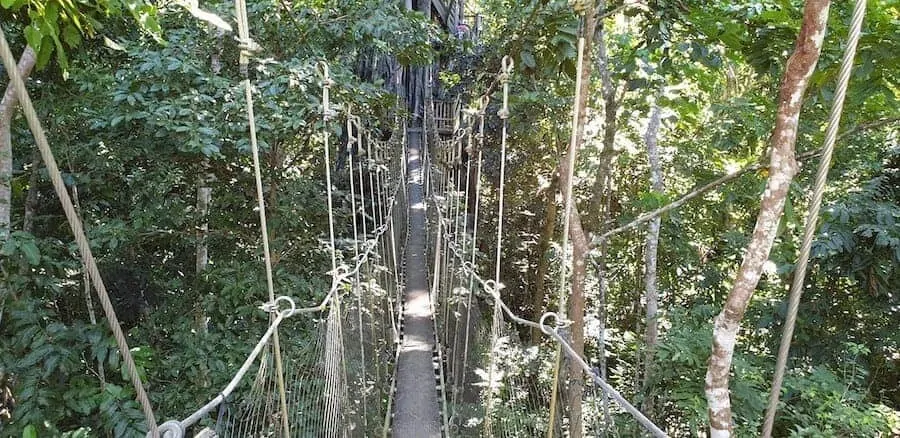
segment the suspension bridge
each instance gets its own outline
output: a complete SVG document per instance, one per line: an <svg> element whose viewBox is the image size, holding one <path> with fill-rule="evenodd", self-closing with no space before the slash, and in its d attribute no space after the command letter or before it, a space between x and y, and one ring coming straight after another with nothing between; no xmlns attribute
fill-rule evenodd
<svg viewBox="0 0 900 438"><path fill-rule="evenodd" d="M584 397L586 431L599 435L614 429L610 409L630 414L656 437L666 435L604 381L566 341L566 319L550 312L537 322L517 317L503 301L500 273L503 229L503 197L511 59L505 58L497 79L504 92L498 115L502 122L500 185L497 229L480 230L480 219L487 205L480 196L488 96L482 97L464 112L462 102L435 102L428 91L409 120L397 116L387 141L372 133L370 121L352 113L352 108L330 102L331 80L327 63L320 63L326 195L329 212L330 288L317 305L302 308L293 296L275 294L253 104L253 88L248 72L253 48L244 0L236 0L237 31L259 211L261 241L265 262L268 299L259 306L261 315L268 314L268 326L227 385L202 406L185 409L184 417L159 423L136 367L81 224L4 35L0 34L0 54L76 239L88 273L95 286L145 417L149 437L424 437L477 436L504 437L562 436L565 429L557 397L560 387L558 353L579 364L594 384ZM518 325L541 330L549 341L537 347L527 347L518 339ZM335 224L334 211L338 202L349 204L353 224ZM494 256L483 254L476 244L481 235L495 238ZM335 142L328 135L334 123L345 123L346 141ZM345 155L348 165L332 170L334 156ZM352 235L336 235L336 226L351 225ZM350 191L346 198L334 194L335 187ZM496 270L489 275L481 271L492 264ZM419 71L431 82L430 68Z"/></svg>
<svg viewBox="0 0 900 438"><path fill-rule="evenodd" d="M569 343L565 315L547 312L536 322L517 316L504 301L501 275L503 238L509 83L515 69L510 58L505 58L495 80L502 89L502 102L493 106L502 125L498 145L486 145L485 122L491 102L486 95L469 102L437 102L428 91L409 119L397 115L387 140L371 131L373 124L347 106L330 101L331 80L327 64L321 64L324 159L329 216L330 288L317 305L305 307L289 294L277 295L274 289L253 106L252 84L247 73L253 47L244 0L236 0L240 60L257 192L262 247L265 258L268 299L260 305L260 316L268 315L268 325L228 384L204 405L166 414L182 417L158 423L102 281L82 227L6 41L0 37L0 54L42 155L108 319L145 416L150 437L178 438L183 437L506 437L565 436L569 430L559 398L561 361L579 365L590 383L582 399L584 436L605 436L617 433L616 419L628 421L628 431L661 437L666 435L597 373ZM488 147L499 149L499 183L496 206L482 199L483 153ZM545 334L545 342L527 346L518 338L522 327ZM336 202L352 211L351 224L335 224ZM330 136L331 126L342 122L346 136L336 143ZM496 229L483 229L485 209L496 215ZM346 156L346 166L331 168L336 155ZM351 235L338 235L337 228L353 230ZM335 187L348 192L349 196L335 196ZM489 252L477 243L492 240ZM423 69L426 84L430 82L430 69Z"/></svg>

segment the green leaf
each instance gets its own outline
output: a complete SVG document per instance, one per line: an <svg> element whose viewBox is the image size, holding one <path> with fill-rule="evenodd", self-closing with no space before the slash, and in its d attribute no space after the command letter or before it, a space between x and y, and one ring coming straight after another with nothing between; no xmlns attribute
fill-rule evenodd
<svg viewBox="0 0 900 438"><path fill-rule="evenodd" d="M23 431L22 438L37 438L38 436L36 427L32 425L29 425L25 427Z"/></svg>
<svg viewBox="0 0 900 438"><path fill-rule="evenodd" d="M530 69L534 69L537 65L534 56L531 52L523 50L520 54L521 61L524 66Z"/></svg>
<svg viewBox="0 0 900 438"><path fill-rule="evenodd" d="M36 53L40 52L42 43L43 35L40 29L32 24L26 27L24 31L26 39L28 45L32 47Z"/></svg>
<svg viewBox="0 0 900 438"><path fill-rule="evenodd" d="M0 6L1 6L5 9L11 9L13 5L15 2L15 0L0 0Z"/></svg>
<svg viewBox="0 0 900 438"><path fill-rule="evenodd" d="M70 47L77 47L81 42L81 35L77 28L73 26L65 26L62 33L63 41Z"/></svg>
<svg viewBox="0 0 900 438"><path fill-rule="evenodd" d="M18 247L18 240L14 239L8 239L0 249L0 255L7 256L7 257L13 255Z"/></svg>
<svg viewBox="0 0 900 438"><path fill-rule="evenodd" d="M39 264L41 257L40 252L34 242L30 241L20 243L20 249L23 254L31 265L35 265Z"/></svg>
<svg viewBox="0 0 900 438"><path fill-rule="evenodd" d="M40 49L38 52L36 49L37 54L36 69L39 70L43 69L49 62L53 53L53 46L48 36L44 36L40 44Z"/></svg>

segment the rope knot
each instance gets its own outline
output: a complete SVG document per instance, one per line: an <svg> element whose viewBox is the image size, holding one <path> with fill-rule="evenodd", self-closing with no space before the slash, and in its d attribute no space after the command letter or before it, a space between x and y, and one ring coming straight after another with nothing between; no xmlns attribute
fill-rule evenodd
<svg viewBox="0 0 900 438"><path fill-rule="evenodd" d="M159 438L180 438L184 437L186 432L184 428L179 421L175 420L167 421L158 427ZM152 434L148 433L147 435L148 437Z"/></svg>
<svg viewBox="0 0 900 438"><path fill-rule="evenodd" d="M490 101L490 97L486 95L481 97L481 105L479 109L478 110L478 115L481 117L485 116Z"/></svg>
<svg viewBox="0 0 900 438"><path fill-rule="evenodd" d="M501 71L503 75L505 75L507 81L509 80L509 76L514 68L514 62L510 56L506 54L503 58L501 62L502 67ZM501 82L504 81L502 74L501 76Z"/></svg>

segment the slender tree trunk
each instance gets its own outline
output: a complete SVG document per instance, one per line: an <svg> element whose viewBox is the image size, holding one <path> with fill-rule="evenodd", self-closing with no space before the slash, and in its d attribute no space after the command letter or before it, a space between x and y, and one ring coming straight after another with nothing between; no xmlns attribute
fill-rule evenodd
<svg viewBox="0 0 900 438"><path fill-rule="evenodd" d="M705 392L708 404L711 438L731 437L733 432L732 414L729 391L729 376L736 339L743 316L760 278L763 266L767 260L774 241L791 181L797 170L794 149L804 92L818 60L826 27L830 0L808 0L805 5L803 19L793 55L787 61L779 93L776 123L770 141L771 160L769 176L754 230L732 288L722 311L714 320L712 352L706 376Z"/></svg>
<svg viewBox="0 0 900 438"><path fill-rule="evenodd" d="M598 70L601 78L604 113L604 118L602 148L598 168L598 176L594 184L591 202L591 211L597 213L596 218L592 223L593 229L600 230L604 229L609 218L609 213L606 207L607 199L611 195L612 183L611 175L614 161L618 154L615 145L615 138L617 131L617 112L620 104L616 96L617 87L612 79L609 67L609 60L604 37L605 33L602 22L597 26L596 43L598 50ZM601 1L599 6L601 10L605 9L606 1Z"/></svg>
<svg viewBox="0 0 900 438"><path fill-rule="evenodd" d="M585 282L586 278L586 256L589 250L588 241L581 222L581 217L577 208L573 205L570 220L570 235L573 246L572 254L573 272L569 313L572 323L571 327L572 345L576 352L583 357L584 351ZM574 361L569 361L569 402L570 438L581 438L583 434L582 403L584 389L583 378L583 369Z"/></svg>
<svg viewBox="0 0 900 438"><path fill-rule="evenodd" d="M542 230L539 239L537 250L538 262L532 298L533 320L538 322L544 313L545 284L549 263L547 255L556 228L558 212L556 196L558 188L558 178L554 177L547 191L547 197ZM537 344L542 335L538 329L532 327L530 335L532 344Z"/></svg>
<svg viewBox="0 0 900 438"><path fill-rule="evenodd" d="M604 114L602 148L596 177L590 202L591 218L590 225L594 231L601 233L607 228L611 214L610 207L614 193L612 174L615 160L618 153L615 147L615 139L617 131L617 114L619 103L616 97L616 85L612 79L609 67L609 60L605 40L605 30L602 22L597 22L596 27L595 43L597 47L597 67L601 80ZM607 278L607 268L606 259L608 246L605 241L601 241L598 252L594 258L594 264L599 285L599 293L597 299L598 316L600 328L598 343L599 353L599 370L601 378L606 379L607 373L605 332L607 319L606 300L609 284ZM611 423L608 395L603 392L602 399L602 407L604 415L604 429L608 428ZM606 0L599 0L598 9L600 13L606 13Z"/></svg>
<svg viewBox="0 0 900 438"><path fill-rule="evenodd" d="M586 255L590 249L577 204L573 198L570 219L569 234L573 246L572 255L573 273L568 312L571 322L571 344L577 354L584 355L585 282L586 278ZM581 147L584 141L584 127L587 115L587 101L590 95L592 67L592 44L597 22L593 0L584 17L583 38L583 62L581 68L581 88L576 91L580 96L580 107L575 109L577 116L573 143L560 167L560 187L568 187L569 162L574 162L573 157ZM579 438L583 435L582 406L583 392L583 370L573 361L569 361L569 377L568 398L570 437Z"/></svg>
<svg viewBox="0 0 900 438"><path fill-rule="evenodd" d="M32 160L31 173L29 177L29 183L24 212L22 231L29 233L33 233L34 227L34 217L38 202L38 189L40 170L42 159L39 151L35 150L32 156Z"/></svg>
<svg viewBox="0 0 900 438"><path fill-rule="evenodd" d="M0 243L4 242L9 238L11 217L11 200L12 158L11 124L14 114L18 106L18 98L11 83L9 84L0 102ZM36 62L36 54L30 46L26 46L21 56L17 67L22 78L27 79Z"/></svg>
<svg viewBox="0 0 900 438"><path fill-rule="evenodd" d="M213 176L210 171L210 166L208 157L203 157L200 164L200 172L197 178L196 206L198 221L196 231L195 262L195 286L200 292L205 290L205 272L208 268L209 264L208 237L209 233L209 211L212 199L212 189L210 185L213 180ZM209 31L216 31L216 43L215 48L210 55L210 70L213 75L218 75L222 70L221 56L224 46L224 39L225 31L217 27L210 27ZM199 298L195 304L194 315L194 327L198 334L205 337L208 333L208 317L205 307L204 293L200 293ZM200 365L200 387L210 387L209 368L205 363Z"/></svg>
<svg viewBox="0 0 900 438"><path fill-rule="evenodd" d="M196 205L199 222L197 228L197 238L195 263L196 273L198 279L203 276L204 271L208 268L209 261L208 248L208 241L207 243L209 228L208 217L211 200L212 189L209 185L211 178L209 171L209 164L208 159L204 159L201 165L202 170L198 180ZM198 315L205 319L205 315L201 310ZM203 325L205 328L205 322L204 320Z"/></svg>
<svg viewBox="0 0 900 438"><path fill-rule="evenodd" d="M653 359L658 340L658 326L657 319L659 298L657 280L657 258L661 220L658 216L650 222L646 239L644 258L645 264L644 278L646 306L646 330L645 334L646 354L644 366L643 387L647 390L652 371ZM661 116L661 109L657 102L653 107L645 136L650 168L651 189L653 193L662 194L664 190L663 176L657 142ZM653 400L646 392L642 408L646 415L652 409Z"/></svg>
<svg viewBox="0 0 900 438"><path fill-rule="evenodd" d="M93 301L91 291L92 287L90 277L85 260L82 257L83 292L86 306L91 324L96 325L97 323L96 314L93 307ZM77 184L73 184L71 188L71 197L76 213L83 224L84 218L80 204L79 194ZM104 362L100 360L97 361L98 371L98 377L100 381L101 390L106 386L106 379Z"/></svg>

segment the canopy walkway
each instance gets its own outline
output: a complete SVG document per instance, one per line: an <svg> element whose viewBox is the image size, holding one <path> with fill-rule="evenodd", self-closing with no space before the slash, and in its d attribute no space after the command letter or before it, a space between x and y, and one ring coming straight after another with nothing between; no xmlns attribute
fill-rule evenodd
<svg viewBox="0 0 900 438"><path fill-rule="evenodd" d="M436 102L426 95L419 127L408 128L405 119L396 118L390 139L382 141L369 130L369 121L352 113L351 107L331 104L329 90L333 85L326 63L321 64L324 155L328 208L331 287L313 307L301 307L292 294L275 295L254 115L252 85L247 73L251 46L244 2L237 0L238 32L242 48L240 60L254 167L269 299L259 306L270 317L268 326L227 385L206 404L158 425L78 218L72 206L39 120L15 68L7 68L99 295L144 412L150 437L387 437L422 438L458 436L518 437L561 436L564 429L556 396L559 383L554 341L569 360L581 365L594 384L585 394L587 429L597 431L614 429L610 409L627 412L656 437L665 435L594 372L566 341L566 321L551 312L536 322L518 318L502 300L501 264L507 107L512 61L505 59L497 80L502 83L504 99L497 116L503 121L497 230L479 230L486 202L480 197L488 97L479 99L465 112L460 101ZM352 236L335 233L334 203L345 203L352 216ZM540 330L553 342L527 347L518 340L517 324ZM480 233L496 238L495 257L486 257L477 246ZM346 143L331 144L330 125L346 122ZM345 154L348 166L332 170L332 157ZM15 64L3 38L3 64ZM481 277L483 267L495 266L492 278ZM347 191L348 197L333 194L335 186ZM612 408L606 398L617 401Z"/></svg>
<svg viewBox="0 0 900 438"><path fill-rule="evenodd" d="M330 288L313 307L303 307L289 294L274 294L250 80L244 81L269 297L259 308L270 317L268 326L228 384L205 405L166 415L186 415L158 426L80 226L41 127L4 39L3 60L19 95L27 117L99 293L146 416L150 436L172 438L188 436L253 437L508 437L563 436L568 426L561 421L563 408L559 402L561 359L581 367L590 382L583 398L584 432L590 436L616 435L616 419L631 419L627 430L659 436L666 435L598 374L569 344L566 318L551 312L534 322L518 317L504 301L500 268L502 264L509 80L514 68L509 57L496 77L504 95L496 114L502 127L498 145L486 145L485 126L490 101L486 96L476 100L463 112L461 101L434 101L426 93L421 127L411 127L399 116L387 141L369 132L370 121L353 113L350 107L331 104L328 93L332 85L327 66L321 64L324 158L329 215ZM499 149L499 184L495 204L482 198L484 152L489 148ZM246 72L251 46L244 3L237 1L242 70ZM333 212L337 201L352 211L352 235L338 235ZM522 326L542 332L548 341L525 346L518 335ZM332 144L329 135L331 123L345 123L346 143ZM483 230L482 216L489 207L496 210L496 229ZM339 172L331 168L333 154L345 154L349 164ZM349 192L346 198L333 194L334 186ZM487 251L478 242L495 241Z"/></svg>
<svg viewBox="0 0 900 438"><path fill-rule="evenodd" d="M330 81L327 65L321 64L326 177L329 217L332 286L318 305L301 309L290 295L275 296L271 279L263 200L249 80L244 80L270 297L259 309L270 315L269 325L232 379L216 396L181 420L169 420L158 426L119 329L117 339L147 416L149 435L173 438L188 436L366 437L370 436L423 437L470 436L526 437L562 434L558 405L548 397L557 385L552 349L521 346L515 324L538 328L559 344L569 359L581 364L596 386L586 394L585 406L609 406L599 400L609 396L656 436L665 436L589 367L565 341L565 321L550 313L536 323L517 317L502 300L499 271L502 242L503 180L505 164L508 81L513 65L507 58L499 78L504 86L504 102L498 114L504 123L501 145L501 182L494 279L485 280L479 271L490 264L476 246L484 201L480 199L487 97L465 115L455 103L435 113L435 103L427 99L423 127L410 129L398 118L391 139L382 142L366 129L366 122L346 108L339 116L329 102ZM72 209L46 138L20 80L13 72L27 117L67 213ZM352 236L335 236L333 188L337 186L348 188L352 223ZM344 172L332 172L329 124L340 118L346 122L347 142L334 147L345 152L349 162ZM589 429L611 429L610 415L595 409L586 416ZM94 263L78 220L69 216L87 263ZM90 267L103 302L109 300L95 266ZM103 305L114 328L118 328L111 306ZM4 61L12 59L4 40ZM450 139L441 137L452 123Z"/></svg>

